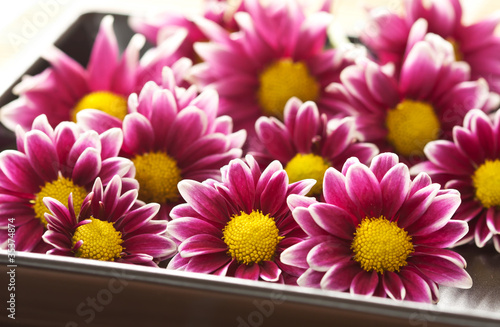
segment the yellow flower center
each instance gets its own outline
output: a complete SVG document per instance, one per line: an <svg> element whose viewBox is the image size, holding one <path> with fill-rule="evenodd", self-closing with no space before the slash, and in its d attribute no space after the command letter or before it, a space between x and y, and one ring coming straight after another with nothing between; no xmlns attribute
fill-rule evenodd
<svg viewBox="0 0 500 327"><path fill-rule="evenodd" d="M57 180L51 182L47 182L35 196L35 200L33 202L33 208L35 212L35 216L41 220L45 227L47 226L47 222L44 216L45 213L51 213L50 211L43 202L43 197L50 197L56 199L67 207L69 194L72 193L73 199L73 203L76 216L78 216L82 204L88 193L82 186L78 186L73 183L71 179L60 176Z"/></svg>
<svg viewBox="0 0 500 327"><path fill-rule="evenodd" d="M322 184L325 171L330 167L328 162L320 156L312 154L301 154L299 153L287 163L285 170L288 175L290 183L292 183L310 178L316 180L317 182L310 191L308 195L313 196L320 195L322 191Z"/></svg>
<svg viewBox="0 0 500 327"><path fill-rule="evenodd" d="M181 181L181 170L178 168L176 160L172 158L163 152L150 152L142 155L138 155L131 160L135 163L136 173L135 177L139 183L139 199L145 202L154 202L159 203L176 202L179 198L179 193L176 185Z"/></svg>
<svg viewBox="0 0 500 327"><path fill-rule="evenodd" d="M228 253L234 259L241 263L247 264L256 263L273 260L277 245L285 237L279 236L279 231L275 224L274 219L266 215L259 211L252 211L249 215L243 212L239 215L233 216L223 229L223 240L228 246Z"/></svg>
<svg viewBox="0 0 500 327"><path fill-rule="evenodd" d="M455 59L457 61L463 61L463 55L460 49L459 43L453 38L450 37L446 39L448 40L446 41L450 42L453 47Z"/></svg>
<svg viewBox="0 0 500 327"><path fill-rule="evenodd" d="M262 71L259 77L260 86L257 92L258 102L264 113L281 118L283 117L283 113L286 102L292 97L295 96L304 102L309 100L314 101L318 98L320 91L320 85L310 73L306 65L302 62L294 62L290 59L282 59L275 62Z"/></svg>
<svg viewBox="0 0 500 327"><path fill-rule="evenodd" d="M398 153L404 156L409 156L414 155L423 156L423 149L428 142L438 139L440 131L440 122L432 106L426 102L416 101L406 99L398 104L396 108L388 110L386 121L386 126L388 130L387 139L394 147Z"/></svg>
<svg viewBox="0 0 500 327"><path fill-rule="evenodd" d="M86 95L78 102L71 112L71 116L72 120L76 122L76 116L79 111L86 109L96 109L104 112L108 114L121 120L123 120L126 115L128 111L127 103L127 99L123 96L106 91L97 91Z"/></svg>
<svg viewBox="0 0 500 327"><path fill-rule="evenodd" d="M497 159L493 161L487 159L475 172L472 177L473 184L476 190L476 198L479 199L482 204L485 208L489 208L493 206L500 206L500 160Z"/></svg>
<svg viewBox="0 0 500 327"><path fill-rule="evenodd" d="M357 227L351 247L354 253L354 260L360 263L362 268L366 271L374 270L380 273L387 271L394 272L407 265L406 258L415 251L410 237L404 229L398 227L396 223L388 220L382 216L378 218L366 218Z"/></svg>
<svg viewBox="0 0 500 327"><path fill-rule="evenodd" d="M91 222L77 228L72 238L72 245L74 246L79 241L83 241L83 243L74 255L78 257L106 261L113 261L118 258L119 258L123 248L120 244L123 242L121 232L117 231L116 230L111 222L104 221L90 217Z"/></svg>

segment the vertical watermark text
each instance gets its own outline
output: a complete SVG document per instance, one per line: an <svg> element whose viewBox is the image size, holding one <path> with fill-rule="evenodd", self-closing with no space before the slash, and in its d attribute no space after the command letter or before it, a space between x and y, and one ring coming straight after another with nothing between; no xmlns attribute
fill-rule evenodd
<svg viewBox="0 0 500 327"><path fill-rule="evenodd" d="M7 307L6 306L8 318L15 319L16 311L16 299L15 295L16 285L16 270L17 266L16 263L15 240L15 218L9 218L8 221L8 260L7 268L8 281L7 290L8 294Z"/></svg>

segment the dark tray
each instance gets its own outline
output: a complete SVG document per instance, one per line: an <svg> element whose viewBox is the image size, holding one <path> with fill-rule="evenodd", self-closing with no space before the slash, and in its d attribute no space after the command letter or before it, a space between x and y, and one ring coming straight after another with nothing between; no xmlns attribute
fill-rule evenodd
<svg viewBox="0 0 500 327"><path fill-rule="evenodd" d="M370 325L395 326L500 326L500 256L490 245L480 250L471 244L455 249L467 259L469 265L467 269L474 281L474 286L468 290L441 287L441 299L438 305L427 305L409 302L398 302L387 299L362 297L338 292L324 292L320 290L206 275L89 260L16 252L15 267L8 267L8 254L0 250L0 287L5 288L0 293L0 302L7 308L9 276L6 272L15 269L16 320L9 319L7 309L0 316L0 326L115 326L303 326L307 325L350 326ZM55 45L85 66L88 59L91 47L104 13L84 13L56 40ZM125 47L133 33L127 25L128 15L115 15L114 25L120 47ZM0 150L16 147L14 134L0 126ZM0 90L0 107L15 99L11 89L20 80L15 80L7 90ZM40 73L48 64L39 58L24 73L32 75Z"/></svg>

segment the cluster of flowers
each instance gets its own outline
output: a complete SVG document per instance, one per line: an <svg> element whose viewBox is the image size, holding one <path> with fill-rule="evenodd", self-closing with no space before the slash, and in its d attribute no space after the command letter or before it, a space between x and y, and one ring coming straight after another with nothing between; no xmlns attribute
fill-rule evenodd
<svg viewBox="0 0 500 327"><path fill-rule="evenodd" d="M479 248L490 241L500 253L500 113L494 113L500 104L500 39L493 34L500 16L464 26L459 0L407 0L403 15L375 8L370 13L370 21L360 38L364 45L327 46L327 31L332 21L329 1L316 11L295 0L273 1L244 0L238 3L207 0L203 17L168 13L149 18L132 17L129 22L137 33L120 55L111 16L103 18L86 69L55 47L44 56L51 66L36 76L26 76L13 90L20 97L0 110L2 124L16 132L18 150L4 150L0 155L0 244L6 244L8 221L14 221L16 250L154 266L162 262L172 269L297 285L405 300L437 303L440 285L467 288L473 286L463 257L448 248L474 240ZM146 38L153 46L141 56ZM366 46L370 51L357 51Z"/></svg>

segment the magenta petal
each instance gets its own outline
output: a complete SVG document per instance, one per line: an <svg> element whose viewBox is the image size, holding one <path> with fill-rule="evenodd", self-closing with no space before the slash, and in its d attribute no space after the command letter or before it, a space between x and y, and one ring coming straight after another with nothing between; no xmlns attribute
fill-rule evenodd
<svg viewBox="0 0 500 327"><path fill-rule="evenodd" d="M148 119L141 114L137 113L131 113L126 116L123 122L124 140L124 145L129 152L134 153L139 153L139 154L150 151L152 149L154 140L154 132L152 128L151 124Z"/></svg>
<svg viewBox="0 0 500 327"><path fill-rule="evenodd" d="M310 206L308 209L316 224L330 234L345 240L352 240L356 226L356 218L344 210L336 206L325 203L318 203Z"/></svg>
<svg viewBox="0 0 500 327"><path fill-rule="evenodd" d="M287 265L294 266L305 269L309 268L306 258L309 252L312 248L328 239L329 238L322 236L324 237L314 237L303 241L291 246L287 248L281 253L280 258L281 262Z"/></svg>
<svg viewBox="0 0 500 327"><path fill-rule="evenodd" d="M32 131L27 133L25 137L25 146L26 154L33 168L41 178L47 181L56 180L59 168L59 162L56 150L52 140L45 134L37 130Z"/></svg>
<svg viewBox="0 0 500 327"><path fill-rule="evenodd" d="M320 284L325 274L324 272L319 272L315 271L312 269L308 269L297 279L297 283L299 286L306 287L320 288Z"/></svg>
<svg viewBox="0 0 500 327"><path fill-rule="evenodd" d="M31 166L26 155L14 150L5 150L0 153L0 169L6 177L16 185L22 185L26 193L37 193L39 190L39 186L44 184L43 180L38 176Z"/></svg>
<svg viewBox="0 0 500 327"><path fill-rule="evenodd" d="M45 242L57 248L62 249L67 249L71 247L71 238L66 234L62 233L58 231L46 230L42 237Z"/></svg>
<svg viewBox="0 0 500 327"><path fill-rule="evenodd" d="M406 295L406 290L402 281L398 274L390 271L386 271L382 276L382 280L384 289L387 295L391 298L395 300L403 300Z"/></svg>
<svg viewBox="0 0 500 327"><path fill-rule="evenodd" d="M211 235L205 234L198 234L200 235L195 235L183 241L179 246L178 250L182 257L191 257L205 254L223 252L227 252L228 248L224 241L217 237Z"/></svg>
<svg viewBox="0 0 500 327"><path fill-rule="evenodd" d="M299 109L296 120L300 123L295 126L294 134L293 136L294 142L297 152L303 153L307 153L311 151L312 143L314 137L318 134L319 122L320 122L319 113L317 106L314 102L308 101L303 104Z"/></svg>
<svg viewBox="0 0 500 327"><path fill-rule="evenodd" d="M276 215L285 204L286 200L288 184L288 177L285 171L282 170L277 172L273 175L264 189L261 194L260 199L261 209L263 213L269 214L272 216Z"/></svg>
<svg viewBox="0 0 500 327"><path fill-rule="evenodd" d="M183 180L178 185L178 190L186 202L203 217L221 225L226 223L230 216L227 205L223 197L213 188L197 182L189 180Z"/></svg>
<svg viewBox="0 0 500 327"><path fill-rule="evenodd" d="M92 182L98 175L101 169L101 161L100 152L94 148L87 148L80 156L77 161L72 174L72 179L76 185L85 185Z"/></svg>
<svg viewBox="0 0 500 327"><path fill-rule="evenodd" d="M294 219L304 232L311 236L329 235L329 233L322 228L316 223L308 209L303 207L299 207L294 209L292 213Z"/></svg>
<svg viewBox="0 0 500 327"><path fill-rule="evenodd" d="M263 261L260 265L260 278L265 281L270 282L277 282L281 274L281 270L276 263L275 263L271 261Z"/></svg>
<svg viewBox="0 0 500 327"><path fill-rule="evenodd" d="M98 133L102 133L112 128L122 128L122 121L100 110L96 109L85 109L77 113L77 121L78 125L83 127L86 130L94 130L98 132Z"/></svg>
<svg viewBox="0 0 500 327"><path fill-rule="evenodd" d="M495 207L492 207L487 210L486 215L486 223L488 227L492 232L496 234L500 234L500 212L497 211Z"/></svg>
<svg viewBox="0 0 500 327"><path fill-rule="evenodd" d="M113 17L109 15L102 20L99 31L94 43L87 68L89 74L90 84L93 90L104 90L109 89L114 71L117 67L119 51L116 37L113 31Z"/></svg>
<svg viewBox="0 0 500 327"><path fill-rule="evenodd" d="M371 296L375 291L378 285L379 281L379 277L376 271L369 272L361 271L353 278L350 289L351 294L358 294L362 295Z"/></svg>
<svg viewBox="0 0 500 327"><path fill-rule="evenodd" d="M388 219L392 219L403 203L406 199L410 186L410 175L408 167L403 164L397 164L388 171L386 175L382 179L380 185L382 193L383 205L384 207L383 212Z"/></svg>
<svg viewBox="0 0 500 327"><path fill-rule="evenodd" d="M117 227L125 233L129 233L134 231L138 228L142 226L154 217L158 212L160 208L160 205L156 203L148 203L148 204L141 206L134 210L129 212L123 219L123 220L117 223Z"/></svg>
<svg viewBox="0 0 500 327"><path fill-rule="evenodd" d="M421 99L427 97L434 86L434 82L437 76L439 69L438 62L430 45L426 42L418 42L411 50L408 54L401 68L400 85L401 92L415 99Z"/></svg>
<svg viewBox="0 0 500 327"><path fill-rule="evenodd" d="M358 263L354 261L349 258L345 258L344 260L338 262L331 267L326 273L321 281L321 288L323 289L341 291L345 291L349 289L353 281L353 277L360 273L367 273L361 269Z"/></svg>
<svg viewBox="0 0 500 327"><path fill-rule="evenodd" d="M249 167L241 160L233 160L229 165L227 172L227 183L235 205L247 213L249 213L253 210L255 195L255 183ZM279 193L278 196L282 196Z"/></svg>
<svg viewBox="0 0 500 327"><path fill-rule="evenodd" d="M327 272L333 265L346 258L348 258L353 255L348 245L343 242L326 241L315 246L308 252L307 257L307 262L311 268L317 271Z"/></svg>
<svg viewBox="0 0 500 327"><path fill-rule="evenodd" d="M426 276L435 282L447 286L467 289L472 286L472 280L468 273L463 268L448 260L442 257L438 257L430 255L419 255L411 258L411 264L415 266Z"/></svg>
<svg viewBox="0 0 500 327"><path fill-rule="evenodd" d="M169 222L167 229L168 233L179 241L183 241L195 235L202 234L206 234L211 235L220 239L222 238L222 231L211 224L210 223L200 219L189 217L185 217L181 218L177 218Z"/></svg>
<svg viewBox="0 0 500 327"><path fill-rule="evenodd" d="M404 268L398 273L406 290L406 295L405 300L415 301L418 302L431 303L432 296L430 287L423 278L414 272Z"/></svg>
<svg viewBox="0 0 500 327"><path fill-rule="evenodd" d="M165 258L172 255L176 250L176 246L174 242L167 238L163 236L152 234L144 234L140 235L137 235L125 240L122 245L125 251L129 253L142 254L147 254L152 256L155 258Z"/></svg>
<svg viewBox="0 0 500 327"><path fill-rule="evenodd" d="M15 249L17 251L31 251L41 240L42 236L44 232L44 228L39 219L34 219L27 223L17 227L14 235Z"/></svg>
<svg viewBox="0 0 500 327"><path fill-rule="evenodd" d="M356 212L349 209L355 208L347 192L346 187L346 179L344 175L336 169L332 168L328 168L325 173L324 177L323 188L323 195L327 203L337 206L344 209L349 212Z"/></svg>
<svg viewBox="0 0 500 327"><path fill-rule="evenodd" d="M259 264L255 263L254 263L250 265L240 264L238 267L235 272L235 277L245 279L254 280L258 280L260 276L260 268Z"/></svg>
<svg viewBox="0 0 500 327"><path fill-rule="evenodd" d="M454 220L450 220L444 227L431 233L412 237L415 244L420 244L432 247L443 248L451 247L455 245L462 237L466 235L469 229L467 222L463 221Z"/></svg>
<svg viewBox="0 0 500 327"><path fill-rule="evenodd" d="M353 164L348 170L346 176L346 191L350 198L357 206L361 208L368 217L378 217L381 215L382 205L382 195L380 186L378 181L374 174L365 165L359 164Z"/></svg>
<svg viewBox="0 0 500 327"><path fill-rule="evenodd" d="M112 128L102 133L99 137L102 145L101 155L102 161L109 158L118 156L122 146L123 142L123 131L119 128Z"/></svg>
<svg viewBox="0 0 500 327"><path fill-rule="evenodd" d="M449 191L455 191L452 193L439 195L435 197L430 205L424 214L412 224L406 227L409 232L413 235L424 235L435 231L445 226L456 211L461 202L459 191L451 190Z"/></svg>
<svg viewBox="0 0 500 327"><path fill-rule="evenodd" d="M288 162L296 153L285 126L281 122L274 118L261 117L256 121L255 130L260 141L271 155L278 160L282 162Z"/></svg>
<svg viewBox="0 0 500 327"><path fill-rule="evenodd" d="M215 271L223 266L232 259L224 253L210 253L212 254L198 255L200 256L191 257L188 264L185 266L186 271L196 272L203 273L211 273Z"/></svg>

